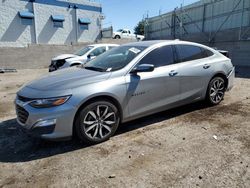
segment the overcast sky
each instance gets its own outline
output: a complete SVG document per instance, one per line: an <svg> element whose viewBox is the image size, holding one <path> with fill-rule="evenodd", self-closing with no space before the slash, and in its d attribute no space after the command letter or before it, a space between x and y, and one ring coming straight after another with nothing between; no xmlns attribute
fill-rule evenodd
<svg viewBox="0 0 250 188"><path fill-rule="evenodd" d="M150 17L154 16L159 15L159 11L160 12L164 13L172 10L178 6L179 7L184 1L184 5L187 5L198 1L196 0L173 0L175 1L169 0L96 0L96 1L101 3L103 8L103 12L106 17L106 18L103 22L103 27L107 27L111 25L113 26L115 30L122 28L127 28L133 30L136 24L142 19L144 14L146 16L148 11L148 13Z"/></svg>

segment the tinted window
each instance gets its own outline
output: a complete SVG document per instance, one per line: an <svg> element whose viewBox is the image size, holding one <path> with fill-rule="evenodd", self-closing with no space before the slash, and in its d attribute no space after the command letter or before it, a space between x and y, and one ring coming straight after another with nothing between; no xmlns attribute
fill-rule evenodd
<svg viewBox="0 0 250 188"><path fill-rule="evenodd" d="M205 54L206 54L206 57L209 57L214 55L215 54L211 51L207 49L203 49Z"/></svg>
<svg viewBox="0 0 250 188"><path fill-rule="evenodd" d="M118 46L109 46L109 48L108 46L109 50L114 48Z"/></svg>
<svg viewBox="0 0 250 188"><path fill-rule="evenodd" d="M81 56L85 54L91 50L92 48L93 50L93 46L88 46L84 48L75 53L75 55Z"/></svg>
<svg viewBox="0 0 250 188"><path fill-rule="evenodd" d="M54 21L53 24L54 27L58 27L63 28L63 22L59 21Z"/></svg>
<svg viewBox="0 0 250 188"><path fill-rule="evenodd" d="M106 51L106 47L100 47L98 48L94 49L96 50L92 50L94 51L90 53L94 56L97 56L105 52Z"/></svg>
<svg viewBox="0 0 250 188"><path fill-rule="evenodd" d="M171 46L163 46L165 47L161 47L154 50L148 54L141 60L139 64L152 64L156 67L167 66L165 65L174 64L173 51Z"/></svg>
<svg viewBox="0 0 250 188"><path fill-rule="evenodd" d="M145 50L146 47L142 46L139 46L135 45L137 46L120 46L106 52L94 59L90 61L86 64L85 63L84 68L91 69L96 68L102 71L109 71L107 72L119 70L126 66L127 65L144 50Z"/></svg>
<svg viewBox="0 0 250 188"><path fill-rule="evenodd" d="M202 48L196 46L188 45L176 45L176 47L180 63L181 62L189 61L193 60L200 59L207 57L207 55L202 49Z"/></svg>

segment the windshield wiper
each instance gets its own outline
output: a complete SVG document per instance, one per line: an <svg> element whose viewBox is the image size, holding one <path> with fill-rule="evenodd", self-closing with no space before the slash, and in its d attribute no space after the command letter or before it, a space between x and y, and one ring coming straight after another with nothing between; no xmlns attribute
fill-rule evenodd
<svg viewBox="0 0 250 188"><path fill-rule="evenodd" d="M84 66L86 67L82 67L88 70L91 70L100 72L104 72L107 70L99 67L89 66Z"/></svg>

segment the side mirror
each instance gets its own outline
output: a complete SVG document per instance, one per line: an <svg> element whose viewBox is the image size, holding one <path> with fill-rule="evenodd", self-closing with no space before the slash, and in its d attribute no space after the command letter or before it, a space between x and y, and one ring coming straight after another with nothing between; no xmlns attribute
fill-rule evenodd
<svg viewBox="0 0 250 188"><path fill-rule="evenodd" d="M93 53L91 53L86 57L89 59L91 59L95 57Z"/></svg>
<svg viewBox="0 0 250 188"><path fill-rule="evenodd" d="M150 64L142 64L138 66L133 69L130 73L135 73L135 74L139 72L150 72L154 71L154 65Z"/></svg>

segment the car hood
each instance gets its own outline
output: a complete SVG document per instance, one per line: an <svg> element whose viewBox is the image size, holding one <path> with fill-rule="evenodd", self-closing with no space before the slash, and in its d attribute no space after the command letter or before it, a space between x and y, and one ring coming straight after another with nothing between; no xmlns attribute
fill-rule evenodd
<svg viewBox="0 0 250 188"><path fill-rule="evenodd" d="M110 72L100 72L88 70L84 69L80 67L74 67L66 69L65 69L54 72L42 77L42 78L33 81L26 85L26 87L38 90L48 91L55 90L64 90L71 89L85 85L105 80L109 78L111 74Z"/></svg>
<svg viewBox="0 0 250 188"><path fill-rule="evenodd" d="M88 59L86 55L82 55L84 56L78 56L71 58L69 58L65 61L69 62L82 61L84 62Z"/></svg>
<svg viewBox="0 0 250 188"><path fill-rule="evenodd" d="M59 55L55 57L52 58L52 61L58 60L71 58L75 57L79 57L77 55L73 54L62 54L60 55Z"/></svg>

